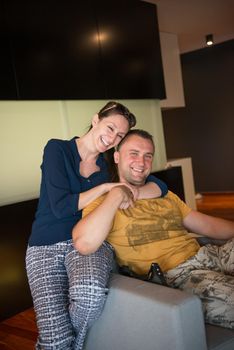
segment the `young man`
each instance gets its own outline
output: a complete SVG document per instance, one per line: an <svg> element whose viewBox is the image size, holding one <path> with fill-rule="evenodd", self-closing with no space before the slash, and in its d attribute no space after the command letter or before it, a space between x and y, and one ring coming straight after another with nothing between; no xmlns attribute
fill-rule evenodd
<svg viewBox="0 0 234 350"><path fill-rule="evenodd" d="M151 171L154 149L154 144L151 135L144 131L135 129L129 132L121 142L113 157L118 168L119 180L126 185L114 187L107 195L101 197L91 204L84 212L85 217L73 228L73 239L75 248L82 254L89 254L97 250L104 240L108 241L115 249L117 259L120 266L127 266L134 272L140 274L146 274L153 262L158 263L164 273L168 285L194 293L201 298L206 322L234 329L234 222L213 217L203 214L191 209L174 194L170 192L162 198L134 201L134 193L145 183L145 179ZM225 239L230 240L222 246L208 245L200 247L195 238L188 234L189 231L217 239Z"/></svg>

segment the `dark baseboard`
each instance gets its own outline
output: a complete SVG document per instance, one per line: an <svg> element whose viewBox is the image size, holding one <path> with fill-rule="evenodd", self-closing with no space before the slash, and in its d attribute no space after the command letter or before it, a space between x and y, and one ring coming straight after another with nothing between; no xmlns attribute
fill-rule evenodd
<svg viewBox="0 0 234 350"><path fill-rule="evenodd" d="M27 279L25 267L25 256L28 240L38 201L37 199L21 202L0 207L0 311L0 320L8 318L32 306L32 301Z"/></svg>

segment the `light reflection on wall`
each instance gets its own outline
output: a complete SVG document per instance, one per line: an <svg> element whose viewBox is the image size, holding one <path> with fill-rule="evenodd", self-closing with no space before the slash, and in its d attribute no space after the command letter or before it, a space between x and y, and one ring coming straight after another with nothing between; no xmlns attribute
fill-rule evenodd
<svg viewBox="0 0 234 350"><path fill-rule="evenodd" d="M108 41L108 39L109 41L111 36L110 33L106 32L97 32L99 33L95 33L92 37L92 41L96 43L104 43Z"/></svg>

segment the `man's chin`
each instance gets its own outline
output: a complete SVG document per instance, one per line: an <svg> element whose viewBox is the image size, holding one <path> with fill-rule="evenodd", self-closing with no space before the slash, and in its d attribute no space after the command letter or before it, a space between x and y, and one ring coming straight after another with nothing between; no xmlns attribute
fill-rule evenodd
<svg viewBox="0 0 234 350"><path fill-rule="evenodd" d="M145 183L145 179L143 180L136 180L130 179L132 180L128 181L130 185L139 186L143 186Z"/></svg>

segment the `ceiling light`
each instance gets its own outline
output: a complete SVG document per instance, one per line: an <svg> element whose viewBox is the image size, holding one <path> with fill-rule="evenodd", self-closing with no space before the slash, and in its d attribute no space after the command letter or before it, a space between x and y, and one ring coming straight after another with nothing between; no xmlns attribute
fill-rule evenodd
<svg viewBox="0 0 234 350"><path fill-rule="evenodd" d="M206 44L209 46L213 45L213 35L211 34L207 35L206 36Z"/></svg>

